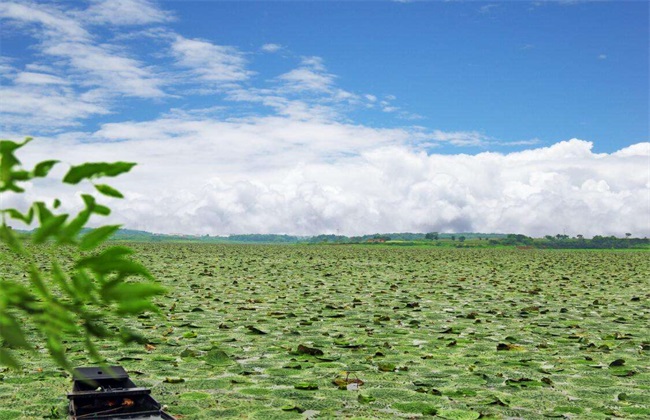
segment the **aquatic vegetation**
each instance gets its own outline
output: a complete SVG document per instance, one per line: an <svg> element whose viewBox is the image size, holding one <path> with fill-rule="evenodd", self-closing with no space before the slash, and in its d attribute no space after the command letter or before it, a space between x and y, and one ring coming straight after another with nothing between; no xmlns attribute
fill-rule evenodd
<svg viewBox="0 0 650 420"><path fill-rule="evenodd" d="M277 246L129 243L138 257L169 292L155 301L162 314L148 313L130 321L130 327L148 337L148 344L106 342L100 350L110 363L122 364L140 384L148 386L170 413L188 418L209 419L218 417L269 418L339 417L382 418L433 416L446 419L575 417L580 418L646 418L650 413L650 339L646 331L650 320L650 259L645 251L569 251L549 250L404 248L373 246ZM0 418L62 417L70 379L42 353L23 353L27 363L22 371L4 371L0 384ZM83 341L70 337L66 342L68 358L76 365L88 364ZM23 276L4 261L0 263L1 275L20 280Z"/></svg>

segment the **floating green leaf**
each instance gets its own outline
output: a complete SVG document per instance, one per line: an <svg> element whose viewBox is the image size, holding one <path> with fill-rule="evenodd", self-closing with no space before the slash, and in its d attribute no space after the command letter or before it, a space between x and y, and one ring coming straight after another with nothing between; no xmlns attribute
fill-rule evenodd
<svg viewBox="0 0 650 420"><path fill-rule="evenodd" d="M105 176L109 177L113 177L129 171L136 165L135 163L121 162L117 162L113 163L87 163L80 165L71 167L70 169L63 179L63 183L75 184L79 183L81 180L101 177Z"/></svg>

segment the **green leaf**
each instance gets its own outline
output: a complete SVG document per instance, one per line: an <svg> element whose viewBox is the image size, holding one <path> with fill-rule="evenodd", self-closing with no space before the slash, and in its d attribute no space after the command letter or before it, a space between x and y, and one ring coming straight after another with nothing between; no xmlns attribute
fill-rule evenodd
<svg viewBox="0 0 650 420"><path fill-rule="evenodd" d="M466 410L460 409L442 409L438 414L439 417L450 420L474 420L480 418L480 413L475 411Z"/></svg>
<svg viewBox="0 0 650 420"><path fill-rule="evenodd" d="M147 300L143 299L141 300L131 300L119 302L118 307L116 311L117 314L139 314L146 311L156 312L160 312L159 308L152 303Z"/></svg>
<svg viewBox="0 0 650 420"><path fill-rule="evenodd" d="M205 362L210 365L221 365L228 364L232 363L232 359L223 351L217 348L213 348L207 352L205 358Z"/></svg>
<svg viewBox="0 0 650 420"><path fill-rule="evenodd" d="M109 177L113 177L131 170L136 164L127 162L119 162L111 163L98 162L94 163L87 163L80 165L71 167L63 179L63 183L76 184L83 180L105 176Z"/></svg>
<svg viewBox="0 0 650 420"><path fill-rule="evenodd" d="M31 347L27 341L20 325L11 314L4 312L0 312L0 335L5 341L9 345L14 348L31 349Z"/></svg>
<svg viewBox="0 0 650 420"><path fill-rule="evenodd" d="M82 194L81 196L85 204L87 209L90 211L92 211L96 203L95 197L91 195L87 194Z"/></svg>
<svg viewBox="0 0 650 420"><path fill-rule="evenodd" d="M95 289L95 285L93 281L86 273L84 269L76 270L72 277L72 283L79 296L86 300L96 301L92 293Z"/></svg>
<svg viewBox="0 0 650 420"><path fill-rule="evenodd" d="M14 369L18 369L21 367L20 366L17 360L16 360L8 349L0 347L0 365L4 365Z"/></svg>
<svg viewBox="0 0 650 420"><path fill-rule="evenodd" d="M362 404L367 404L371 402L375 401L375 398L371 396L362 394L359 394L357 400L358 398L358 402Z"/></svg>
<svg viewBox="0 0 650 420"><path fill-rule="evenodd" d="M437 407L429 403L425 402L405 402L401 403L394 403L392 407L403 412L412 413L418 413L426 415L435 415L438 411Z"/></svg>
<svg viewBox="0 0 650 420"><path fill-rule="evenodd" d="M28 305L34 301L34 297L25 286L16 282L12 281L0 280L0 305L7 306L16 306L25 309L29 309Z"/></svg>
<svg viewBox="0 0 650 420"><path fill-rule="evenodd" d="M80 298L80 297L74 288L70 284L66 275L61 268L58 263L54 262L52 264L52 277L55 282L69 297L74 298Z"/></svg>
<svg viewBox="0 0 650 420"><path fill-rule="evenodd" d="M86 349L91 357L94 361L99 363L104 362L104 358L100 355L96 347L92 342L90 336L86 335L85 344Z"/></svg>
<svg viewBox="0 0 650 420"><path fill-rule="evenodd" d="M31 207L26 214L24 214L15 209L11 208L3 210L2 211L7 214L13 219L23 221L24 223L29 225L32 222L34 213L33 207Z"/></svg>
<svg viewBox="0 0 650 420"><path fill-rule="evenodd" d="M59 229L65 222L68 216L67 214L61 214L63 215L54 216L50 218L37 229L34 233L32 237L33 242L37 244L43 242L50 236L58 234Z"/></svg>
<svg viewBox="0 0 650 420"><path fill-rule="evenodd" d="M101 215L108 216L111 212L110 208L107 207L102 205L96 205L93 211L93 213Z"/></svg>
<svg viewBox="0 0 650 420"><path fill-rule="evenodd" d="M106 256L85 258L77 263L77 268L87 268L101 275L105 275L113 272L117 273L122 277L134 275L140 275L147 278L154 278L143 265L130 260L119 258L110 258Z"/></svg>
<svg viewBox="0 0 650 420"><path fill-rule="evenodd" d="M46 298L50 297L49 291L45 285L42 279L41 275L39 271L33 263L30 268L30 282L38 291L41 297Z"/></svg>
<svg viewBox="0 0 650 420"><path fill-rule="evenodd" d="M149 297L165 293L166 289L158 284L152 283L143 283L109 283L104 286L100 293L105 301L115 301L121 304L125 302L143 300Z"/></svg>
<svg viewBox="0 0 650 420"><path fill-rule="evenodd" d="M51 218L54 217L53 213L48 209L44 202L34 202L33 207L37 210L39 221L41 225L43 224Z"/></svg>
<svg viewBox="0 0 650 420"><path fill-rule="evenodd" d="M8 140L4 140L0 141L0 192L9 191L22 192L25 191L14 183L21 177L20 176L16 177L13 167L20 164L20 162L14 154L14 151L29 142L32 138L27 138L23 143L19 143Z"/></svg>
<svg viewBox="0 0 650 420"><path fill-rule="evenodd" d="M85 209L78 213L78 215L72 220L62 229L61 229L59 237L64 238L69 241L72 241L83 228L90 218L91 214L91 210Z"/></svg>
<svg viewBox="0 0 650 420"><path fill-rule="evenodd" d="M37 164L32 171L32 176L35 177L43 177L47 176L47 175L54 165L55 165L60 161L56 160L46 160L48 161L43 161Z"/></svg>
<svg viewBox="0 0 650 420"><path fill-rule="evenodd" d="M24 252L21 244L19 240L13 231L13 229L8 226L3 224L4 225L0 225L0 241L4 242L11 250L21 255Z"/></svg>
<svg viewBox="0 0 650 420"><path fill-rule="evenodd" d="M56 198L53 203L53 208L57 209L58 208L60 207L61 203L61 201L57 198Z"/></svg>
<svg viewBox="0 0 650 420"><path fill-rule="evenodd" d="M107 196L111 197L120 198L124 198L123 194L119 191L108 185L104 184L95 184L95 188L101 193Z"/></svg>
<svg viewBox="0 0 650 420"><path fill-rule="evenodd" d="M313 382L300 382L296 384L295 383L294 388L300 390L318 390L318 384Z"/></svg>
<svg viewBox="0 0 650 420"><path fill-rule="evenodd" d="M46 341L46 346L51 356L58 365L71 372L72 367L69 363L65 355L65 349L60 341L60 338L49 335Z"/></svg>
<svg viewBox="0 0 650 420"><path fill-rule="evenodd" d="M120 328L120 337L123 343L127 344L133 342L140 344L147 344L148 340L142 334L135 330L131 329L127 327Z"/></svg>
<svg viewBox="0 0 650 420"><path fill-rule="evenodd" d="M13 180L22 181L26 181L31 179L32 178L31 174L27 171L23 170L18 170L20 171L13 171L12 176Z"/></svg>
<svg viewBox="0 0 650 420"><path fill-rule="evenodd" d="M106 240L115 232L119 229L121 225L107 225L93 230L83 236L80 243L79 248L82 250L89 250L94 248Z"/></svg>

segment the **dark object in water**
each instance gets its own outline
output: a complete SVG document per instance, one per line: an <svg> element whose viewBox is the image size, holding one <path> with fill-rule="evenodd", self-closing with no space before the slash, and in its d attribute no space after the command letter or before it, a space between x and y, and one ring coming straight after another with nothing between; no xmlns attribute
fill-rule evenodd
<svg viewBox="0 0 650 420"><path fill-rule="evenodd" d="M73 390L67 396L70 401L69 406L69 415L71 420L94 419L122 419L175 420L172 416L164 412L161 406L150 394L150 389L136 386L122 366L112 366L107 369L96 367L75 368Z"/></svg>

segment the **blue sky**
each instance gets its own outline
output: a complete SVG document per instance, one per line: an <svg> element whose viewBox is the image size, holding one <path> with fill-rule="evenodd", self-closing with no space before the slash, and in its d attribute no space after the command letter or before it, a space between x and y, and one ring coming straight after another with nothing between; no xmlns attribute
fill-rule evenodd
<svg viewBox="0 0 650 420"><path fill-rule="evenodd" d="M130 194L117 206L127 227L154 231L219 234L238 233L351 234L396 231L497 231L540 235L565 231L583 234L650 233L649 52L649 3L644 1L477 2L471 1L424 2L202 1L95 0L89 1L0 1L0 134L11 139L32 135L40 140L25 161L65 155L71 163L87 160L133 160L141 163L122 185ZM68 192L71 204L79 191Z"/></svg>
<svg viewBox="0 0 650 420"><path fill-rule="evenodd" d="M573 137L594 141L599 151L611 151L631 143L648 139L648 50L648 2L596 2L571 4L514 2L489 3L477 2L243 2L235 4L228 2L170 2L165 4L176 8L179 19L174 26L189 36L210 39L252 51L261 44L272 43L287 46L288 55L314 55L323 57L329 71L339 76L338 83L345 89L355 92L373 92L380 96L396 95L394 104L407 114L419 115L418 124L447 131L475 130L503 141L539 140L546 143ZM287 69L287 61L258 59L254 68L264 78ZM385 125L408 124L403 120L370 113L362 113L356 117L367 123Z"/></svg>

